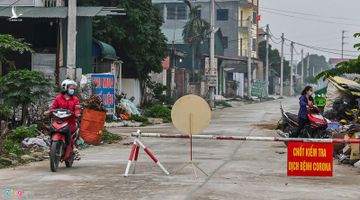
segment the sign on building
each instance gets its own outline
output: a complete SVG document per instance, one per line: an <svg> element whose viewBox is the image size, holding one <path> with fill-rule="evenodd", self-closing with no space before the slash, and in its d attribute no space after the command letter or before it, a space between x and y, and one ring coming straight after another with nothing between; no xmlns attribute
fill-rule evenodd
<svg viewBox="0 0 360 200"><path fill-rule="evenodd" d="M212 68L210 71L210 64L209 57L206 57L205 60L205 76L216 76L217 78L218 74L218 62L217 58L214 59L214 63Z"/></svg>
<svg viewBox="0 0 360 200"><path fill-rule="evenodd" d="M290 176L333 176L333 144L331 143L294 142L293 142L288 142L288 152L287 175Z"/></svg>
<svg viewBox="0 0 360 200"><path fill-rule="evenodd" d="M253 84L252 82L251 92L251 96L263 97L264 96L265 88L265 82L261 80L254 80Z"/></svg>
<svg viewBox="0 0 360 200"><path fill-rule="evenodd" d="M218 85L218 62L217 58L214 59L214 63L212 68L210 70L210 62L209 57L206 57L205 60L205 66L204 71L205 75L207 78L209 86L212 86L217 87Z"/></svg>
<svg viewBox="0 0 360 200"><path fill-rule="evenodd" d="M103 104L108 114L113 114L115 111L115 82L114 75L112 74L92 74L90 75L92 83L94 83L95 90L95 94L101 97L102 97Z"/></svg>

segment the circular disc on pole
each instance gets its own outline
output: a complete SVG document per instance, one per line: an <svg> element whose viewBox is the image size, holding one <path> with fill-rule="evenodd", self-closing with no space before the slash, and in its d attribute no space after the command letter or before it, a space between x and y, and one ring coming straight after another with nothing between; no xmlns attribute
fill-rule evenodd
<svg viewBox="0 0 360 200"><path fill-rule="evenodd" d="M207 102L202 98L198 96L194 95L186 95L177 100L174 105L171 112L172 121L175 127L181 132L185 134L197 134L201 133L204 129L208 127L211 119L211 110Z"/></svg>

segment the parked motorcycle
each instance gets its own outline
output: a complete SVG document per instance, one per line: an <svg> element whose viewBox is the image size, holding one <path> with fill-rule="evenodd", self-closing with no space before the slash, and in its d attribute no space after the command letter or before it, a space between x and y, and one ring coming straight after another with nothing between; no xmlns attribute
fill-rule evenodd
<svg viewBox="0 0 360 200"><path fill-rule="evenodd" d="M311 109L307 116L309 120L309 123L304 127L299 135L299 137L306 138L329 138L330 134L327 130L329 120L322 116L316 108L312 108L314 109ZM298 115L289 112L285 112L281 104L280 109L282 114L282 118L279 123L279 128L284 132L289 134L289 135L295 131L298 127Z"/></svg>
<svg viewBox="0 0 360 200"><path fill-rule="evenodd" d="M79 137L79 123L76 124L76 128L74 132L70 134L70 126L69 119L74 113L69 110L65 109L57 109L51 110L44 114L51 114L51 123L49 132L51 145L50 146L50 167L52 172L56 172L58 170L59 162L65 162L66 167L72 167L74 160L75 156L75 152L73 151L74 143Z"/></svg>

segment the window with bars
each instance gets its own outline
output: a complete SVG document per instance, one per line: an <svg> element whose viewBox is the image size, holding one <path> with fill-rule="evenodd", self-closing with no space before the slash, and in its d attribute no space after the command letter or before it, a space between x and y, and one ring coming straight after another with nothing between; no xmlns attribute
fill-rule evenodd
<svg viewBox="0 0 360 200"><path fill-rule="evenodd" d="M167 19L172 20L185 20L186 18L186 5L184 4L168 4L166 5L167 11Z"/></svg>
<svg viewBox="0 0 360 200"><path fill-rule="evenodd" d="M201 18L201 10L199 8L196 13L196 16L200 18Z"/></svg>
<svg viewBox="0 0 360 200"><path fill-rule="evenodd" d="M257 13L255 12L253 12L253 23L256 24L257 22Z"/></svg>
<svg viewBox="0 0 360 200"><path fill-rule="evenodd" d="M217 9L216 15L216 19L219 21L227 21L228 19L228 9Z"/></svg>
<svg viewBox="0 0 360 200"><path fill-rule="evenodd" d="M257 40L256 39L252 39L252 51L256 51L256 45L257 47L256 42Z"/></svg>

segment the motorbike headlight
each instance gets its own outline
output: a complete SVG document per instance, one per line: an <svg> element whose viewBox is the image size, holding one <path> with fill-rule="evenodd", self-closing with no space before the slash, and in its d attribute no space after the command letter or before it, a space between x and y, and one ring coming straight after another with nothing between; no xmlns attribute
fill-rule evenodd
<svg viewBox="0 0 360 200"><path fill-rule="evenodd" d="M63 120L62 119L58 119L57 122L58 124L62 124L63 122Z"/></svg>

